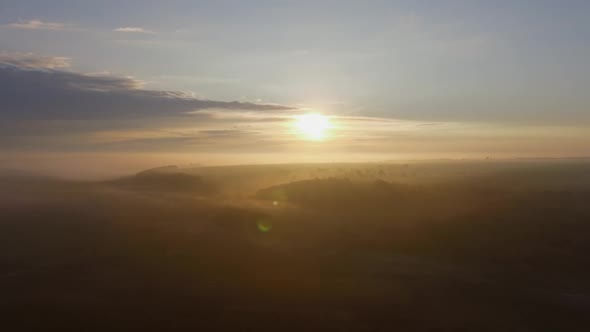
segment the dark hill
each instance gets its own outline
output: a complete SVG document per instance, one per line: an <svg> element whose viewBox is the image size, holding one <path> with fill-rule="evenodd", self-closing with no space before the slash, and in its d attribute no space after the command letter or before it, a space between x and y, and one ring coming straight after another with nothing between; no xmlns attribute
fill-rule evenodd
<svg viewBox="0 0 590 332"><path fill-rule="evenodd" d="M173 173L154 171L143 171L134 176L113 181L114 184L120 187L127 189L146 191L167 192L184 192L205 193L209 193L213 192L213 186L205 181L200 177L182 173Z"/></svg>

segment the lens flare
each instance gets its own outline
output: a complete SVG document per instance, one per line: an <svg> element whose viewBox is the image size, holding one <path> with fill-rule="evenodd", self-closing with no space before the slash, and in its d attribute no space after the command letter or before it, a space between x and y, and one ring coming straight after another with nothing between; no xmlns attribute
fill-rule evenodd
<svg viewBox="0 0 590 332"><path fill-rule="evenodd" d="M268 220L259 220L257 223L257 227L260 232L265 233L270 232L272 229L272 222L271 222Z"/></svg>

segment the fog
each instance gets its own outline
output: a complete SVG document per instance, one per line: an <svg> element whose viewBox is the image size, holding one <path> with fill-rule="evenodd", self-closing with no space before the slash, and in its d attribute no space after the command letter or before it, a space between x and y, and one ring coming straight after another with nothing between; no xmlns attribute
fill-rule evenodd
<svg viewBox="0 0 590 332"><path fill-rule="evenodd" d="M508 331L586 331L590 324L587 315L590 305L590 271L586 254L590 248L590 163L582 160L501 161L448 161L401 163L299 164L199 167L167 166L107 180L82 182L27 174L17 170L3 170L0 183L0 282L2 286L3 325L28 330L62 330L227 331L231 330L282 331L319 330L356 331Z"/></svg>

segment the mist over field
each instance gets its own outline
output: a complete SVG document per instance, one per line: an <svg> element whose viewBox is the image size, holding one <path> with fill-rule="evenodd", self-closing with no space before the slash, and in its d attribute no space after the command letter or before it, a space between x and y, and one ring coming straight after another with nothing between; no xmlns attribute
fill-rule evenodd
<svg viewBox="0 0 590 332"><path fill-rule="evenodd" d="M281 0L0 0L0 332L112 332L147 331L325 332L590 332L590 8L589 0Z"/></svg>
<svg viewBox="0 0 590 332"><path fill-rule="evenodd" d="M119 330L168 331L202 330L207 331L300 331L304 330L373 331L586 331L590 325L590 272L587 254L590 249L590 163L583 159L571 160L458 161L257 165L206 167L163 167L104 181L73 181L4 170L0 179L0 271L2 324L12 330L110 331Z"/></svg>

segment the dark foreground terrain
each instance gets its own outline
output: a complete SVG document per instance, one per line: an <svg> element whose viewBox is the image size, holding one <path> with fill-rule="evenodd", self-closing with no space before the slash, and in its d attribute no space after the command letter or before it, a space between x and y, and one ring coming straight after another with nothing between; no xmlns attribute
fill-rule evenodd
<svg viewBox="0 0 590 332"><path fill-rule="evenodd" d="M73 182L6 171L0 181L0 322L2 331L463 331L590 331L590 162L568 161L457 162L240 166L189 168L163 167L125 178L98 182Z"/></svg>

